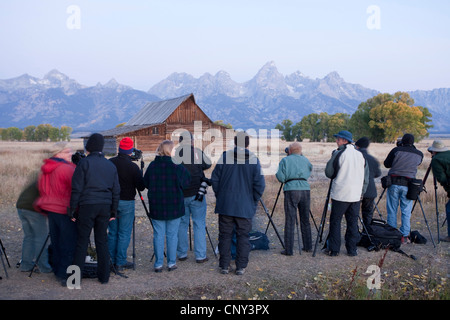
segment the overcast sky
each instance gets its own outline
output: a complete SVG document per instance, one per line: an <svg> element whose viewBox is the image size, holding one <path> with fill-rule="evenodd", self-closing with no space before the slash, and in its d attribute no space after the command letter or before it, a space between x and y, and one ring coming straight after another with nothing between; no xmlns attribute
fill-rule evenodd
<svg viewBox="0 0 450 320"><path fill-rule="evenodd" d="M416 0L391 1L371 0L344 1L256 0L160 0L156 1L132 0L121 1L79 0L0 0L0 80L16 77L25 73L40 78L52 69L56 69L85 85L108 82L112 77L123 84L145 91L174 72L185 72L198 77L207 72L213 75L222 70L228 72L234 81L243 82L250 80L266 62L274 61L280 73L286 75L299 71L312 78L321 78L335 70L346 81L385 92L450 87L450 1Z"/></svg>

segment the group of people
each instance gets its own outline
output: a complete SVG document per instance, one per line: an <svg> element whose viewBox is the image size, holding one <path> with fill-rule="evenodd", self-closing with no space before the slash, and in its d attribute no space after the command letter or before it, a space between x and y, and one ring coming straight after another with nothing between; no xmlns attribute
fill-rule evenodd
<svg viewBox="0 0 450 320"><path fill-rule="evenodd" d="M242 276L248 264L251 247L249 236L257 206L265 190L265 180L258 157L249 150L250 136L244 132L236 132L233 148L223 153L212 171L210 181L203 172L211 167L211 160L199 149L194 147L194 139L188 131L180 135L178 148L171 140L164 140L158 147L155 158L148 166L145 173L132 160L133 140L127 137L120 141L118 155L108 160L103 154L104 136L95 132L86 142L85 149L88 155L76 165L71 162L72 151L63 141L55 144L52 156L44 161L39 174L23 191L17 202L18 213L23 225L24 235L21 265L21 271L28 271L35 267L35 258L49 233L52 245L51 256L44 250L37 265L41 272L53 272L65 286L68 265L78 265L82 271L93 229L97 258L97 276L101 283L108 283L111 265L120 270L133 267L133 263L127 262L127 252L134 223L136 190L141 191L147 190L149 209L148 214L153 228L154 272L162 272L165 258L169 272L178 268L176 262L188 259L188 228L192 218L194 235L194 253L197 264L208 261L206 253L206 197L199 197L198 193L206 181L211 185L216 198L215 211L218 215L219 233L219 267L221 273L228 274L231 269L233 239L236 238L235 273ZM368 153L369 139L364 137L355 142L350 132L344 130L335 135L337 146L326 165L325 174L330 179L329 194L331 201L330 225L325 252L332 256L339 255L341 244L341 222L344 215L346 220L345 245L348 255L355 256L360 235L358 226L359 212L365 225L370 225L377 193L374 179L381 176L380 164ZM275 177L284 185L284 200L285 222L283 255L293 255L295 225L299 216L304 252L312 251L312 238L309 220L310 208L310 186L308 182L313 166L302 153L302 145L295 141L287 149L287 156L280 161ZM414 136L405 134L398 146L391 150L384 162L392 183L386 190L387 222L397 229L397 210L400 205L403 242L409 241L412 200L407 199L408 181L414 178L424 156L414 145ZM435 141L428 150L433 154L431 165L435 176L450 196L450 153L441 141ZM450 207L450 200L446 206L448 222Z"/></svg>
<svg viewBox="0 0 450 320"><path fill-rule="evenodd" d="M363 226L369 228L373 217L377 192L374 179L381 176L380 164L373 156L368 153L370 142L367 137L363 137L355 142L350 131L343 130L334 135L338 148L333 153L326 165L325 174L330 180L329 191L331 202L330 225L324 251L331 256L339 256L341 245L341 222L344 215L346 220L346 229L344 238L346 251L349 256L357 256L357 246L360 240L360 234L358 226L359 214L361 210ZM285 231L284 235L285 247L281 254L292 255L294 240L294 226L297 220L297 210L299 215L304 251L312 251L311 228L309 223L310 197L310 188L307 180L312 170L312 164L301 154L301 145L297 142L293 142L287 150L288 156L281 160L276 174L277 180L284 184ZM401 224L399 230L402 234L402 243L409 243L411 229L410 224L413 201L408 196L409 183L416 178L417 170L423 159L423 153L414 146L414 135L406 134L397 142L397 146L390 151L383 163L389 170L387 175L391 183L386 188L386 195L387 223L396 229L399 209L401 216ZM445 189L450 198L450 152L442 141L435 141L428 150L432 155L431 167L437 180ZM449 224L450 206L450 200L446 204L447 227L449 234L441 241L450 241L450 228Z"/></svg>

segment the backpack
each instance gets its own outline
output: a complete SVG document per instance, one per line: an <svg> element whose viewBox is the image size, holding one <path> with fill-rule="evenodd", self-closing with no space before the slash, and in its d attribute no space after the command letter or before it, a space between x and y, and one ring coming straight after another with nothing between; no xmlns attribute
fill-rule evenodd
<svg viewBox="0 0 450 320"><path fill-rule="evenodd" d="M398 251L401 246L402 233L397 229L391 226L384 221L377 219L373 219L370 225L366 226L369 235L368 236L365 229L361 234L361 239L358 245L369 249L378 251L379 250L388 248L394 251Z"/></svg>

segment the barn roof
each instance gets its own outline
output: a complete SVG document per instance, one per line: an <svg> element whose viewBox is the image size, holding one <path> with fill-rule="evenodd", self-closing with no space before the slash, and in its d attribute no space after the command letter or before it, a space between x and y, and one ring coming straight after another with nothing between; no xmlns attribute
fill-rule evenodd
<svg viewBox="0 0 450 320"><path fill-rule="evenodd" d="M190 94L167 100L146 103L147 104L123 126L107 130L100 132L103 136L108 137L120 135L135 131L154 125L162 123L185 101L190 98L192 98L195 104L194 94Z"/></svg>
<svg viewBox="0 0 450 320"><path fill-rule="evenodd" d="M125 126L151 125L162 123L185 101L191 97L195 102L193 94L183 96L167 100L152 102L147 103L142 109L125 124Z"/></svg>

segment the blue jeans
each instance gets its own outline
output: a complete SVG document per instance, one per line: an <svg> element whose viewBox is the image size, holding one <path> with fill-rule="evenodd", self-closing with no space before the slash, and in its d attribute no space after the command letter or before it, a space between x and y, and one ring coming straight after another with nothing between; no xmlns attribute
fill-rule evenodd
<svg viewBox="0 0 450 320"><path fill-rule="evenodd" d="M154 267L159 268L163 266L164 260L164 252L165 240L167 247L167 263L168 267L173 267L176 263L176 255L178 239L178 231L181 218L166 220L160 220L152 219L153 229L154 229L153 240L155 259Z"/></svg>
<svg viewBox="0 0 450 320"><path fill-rule="evenodd" d="M32 211L18 208L17 211L22 224L24 235L22 246L22 254L20 268L21 271L31 271L34 265L34 262L37 258L46 240L49 233L47 217L39 213ZM48 260L48 246L51 241L48 241L38 261L38 265L40 272L47 273L53 271Z"/></svg>
<svg viewBox="0 0 450 320"><path fill-rule="evenodd" d="M130 242L132 230L134 224L135 212L135 200L120 200L119 202L116 219L109 222L108 231L108 246L112 263L119 266L125 265L127 262L127 250Z"/></svg>
<svg viewBox="0 0 450 320"><path fill-rule="evenodd" d="M411 212L413 204L413 200L406 199L406 197L408 190L408 186L392 185L387 189L386 207L387 205L387 223L393 227L397 228L397 212L399 205L401 212L401 226L399 230L405 237L410 235L410 224Z"/></svg>
<svg viewBox="0 0 450 320"><path fill-rule="evenodd" d="M202 202L195 200L195 196L184 198L185 210L185 215L181 217L181 219L178 234L178 239L177 256L180 258L186 257L187 255L189 245L188 234L189 223L192 214L194 238L194 251L196 260L201 260L206 258L206 225L205 221L207 208L206 200L205 196Z"/></svg>

